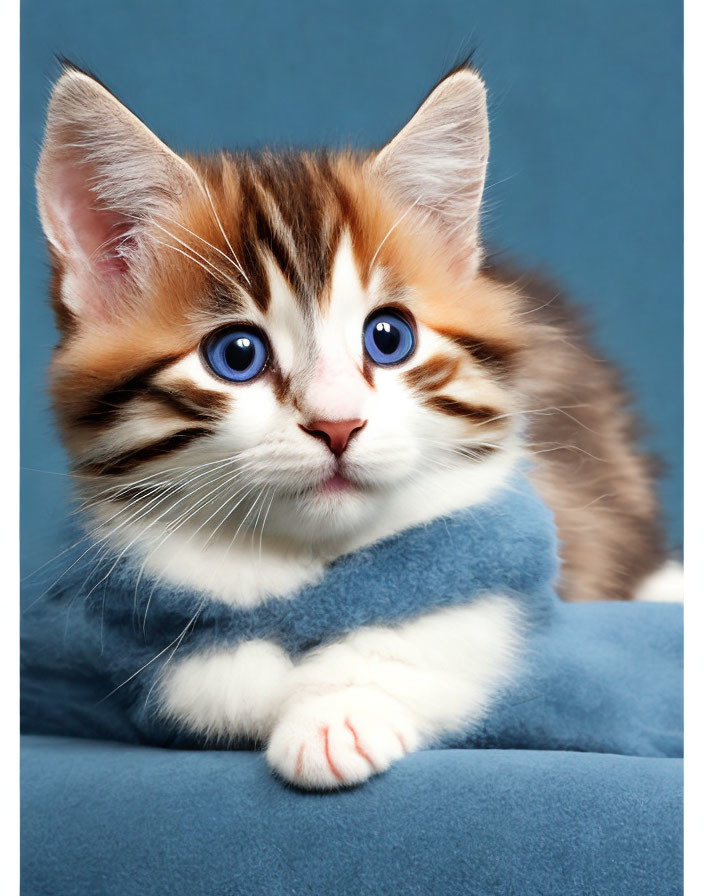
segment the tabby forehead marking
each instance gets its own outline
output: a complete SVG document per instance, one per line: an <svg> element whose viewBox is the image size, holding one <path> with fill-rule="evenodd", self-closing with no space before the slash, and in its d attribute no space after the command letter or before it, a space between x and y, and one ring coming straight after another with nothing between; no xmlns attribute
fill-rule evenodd
<svg viewBox="0 0 704 896"><path fill-rule="evenodd" d="M241 247L245 270L252 281L253 298L264 312L268 309L270 294L264 281L266 255L271 256L290 285L296 301L306 309L324 303L327 297L326 286L346 217L345 210L339 200L342 189L325 155L321 154L314 159L291 155L275 156L265 153L256 157L231 157L227 160L234 167L239 181L242 210L237 237Z"/></svg>
<svg viewBox="0 0 704 896"><path fill-rule="evenodd" d="M311 338L313 331L313 322L311 309L303 307L297 302L291 285L272 257L267 255L265 259L265 264L270 302L267 311L262 320L262 325L265 330L274 353L277 367L286 375L291 376L301 369L307 367L311 360Z"/></svg>

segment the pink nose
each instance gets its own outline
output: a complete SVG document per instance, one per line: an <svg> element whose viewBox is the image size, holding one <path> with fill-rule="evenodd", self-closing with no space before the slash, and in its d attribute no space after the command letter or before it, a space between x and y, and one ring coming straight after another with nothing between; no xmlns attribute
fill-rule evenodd
<svg viewBox="0 0 704 896"><path fill-rule="evenodd" d="M314 437L325 441L333 455L339 456L344 452L353 436L363 429L367 422L360 419L338 421L318 420L311 421L307 427L299 424L304 431Z"/></svg>

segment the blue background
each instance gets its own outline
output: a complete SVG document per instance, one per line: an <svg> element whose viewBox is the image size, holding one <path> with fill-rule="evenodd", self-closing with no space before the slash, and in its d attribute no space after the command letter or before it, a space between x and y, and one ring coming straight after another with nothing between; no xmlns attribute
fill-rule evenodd
<svg viewBox="0 0 704 896"><path fill-rule="evenodd" d="M511 258L548 270L588 311L600 349L619 362L645 419L648 445L667 463L662 488L672 546L682 544L682 13L674 0L464 0L359 0L346 6L302 0L296 2L160 0L26 0L22 4L21 65L21 176L22 524L24 569L30 570L47 557L49 536L63 518L67 467L47 409L46 368L56 335L46 299L48 268L35 205L33 181L50 84L59 69L53 54L65 55L95 72L165 140L179 150L253 146L380 145L404 123L434 82L471 48L489 86L492 129L492 153L485 207L485 234L491 245L507 250Z"/></svg>

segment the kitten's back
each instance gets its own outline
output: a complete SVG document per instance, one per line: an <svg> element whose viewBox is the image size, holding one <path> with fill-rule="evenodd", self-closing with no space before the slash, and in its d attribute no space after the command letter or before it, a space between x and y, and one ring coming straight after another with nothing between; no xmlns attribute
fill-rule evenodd
<svg viewBox="0 0 704 896"><path fill-rule="evenodd" d="M534 273L518 273L504 265L488 266L490 277L515 286L522 297L526 315L536 327L523 359L523 386L528 396L528 441L536 461L534 482L555 513L562 545L563 566L559 591L565 600L632 599L642 583L663 566L667 557L661 511L656 492L657 460L643 450L639 443L641 428L617 369L589 345L589 334L579 314L555 284Z"/></svg>

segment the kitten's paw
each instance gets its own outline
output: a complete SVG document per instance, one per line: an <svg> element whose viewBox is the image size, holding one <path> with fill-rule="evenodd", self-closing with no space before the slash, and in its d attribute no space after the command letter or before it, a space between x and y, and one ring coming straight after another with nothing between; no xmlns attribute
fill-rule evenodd
<svg viewBox="0 0 704 896"><path fill-rule="evenodd" d="M290 705L274 728L267 751L267 758L272 769L294 785L307 789L333 789L361 783L374 774L384 771L397 759L418 748L421 737L408 712L399 702L372 688L355 687L322 696L309 697Z"/></svg>

